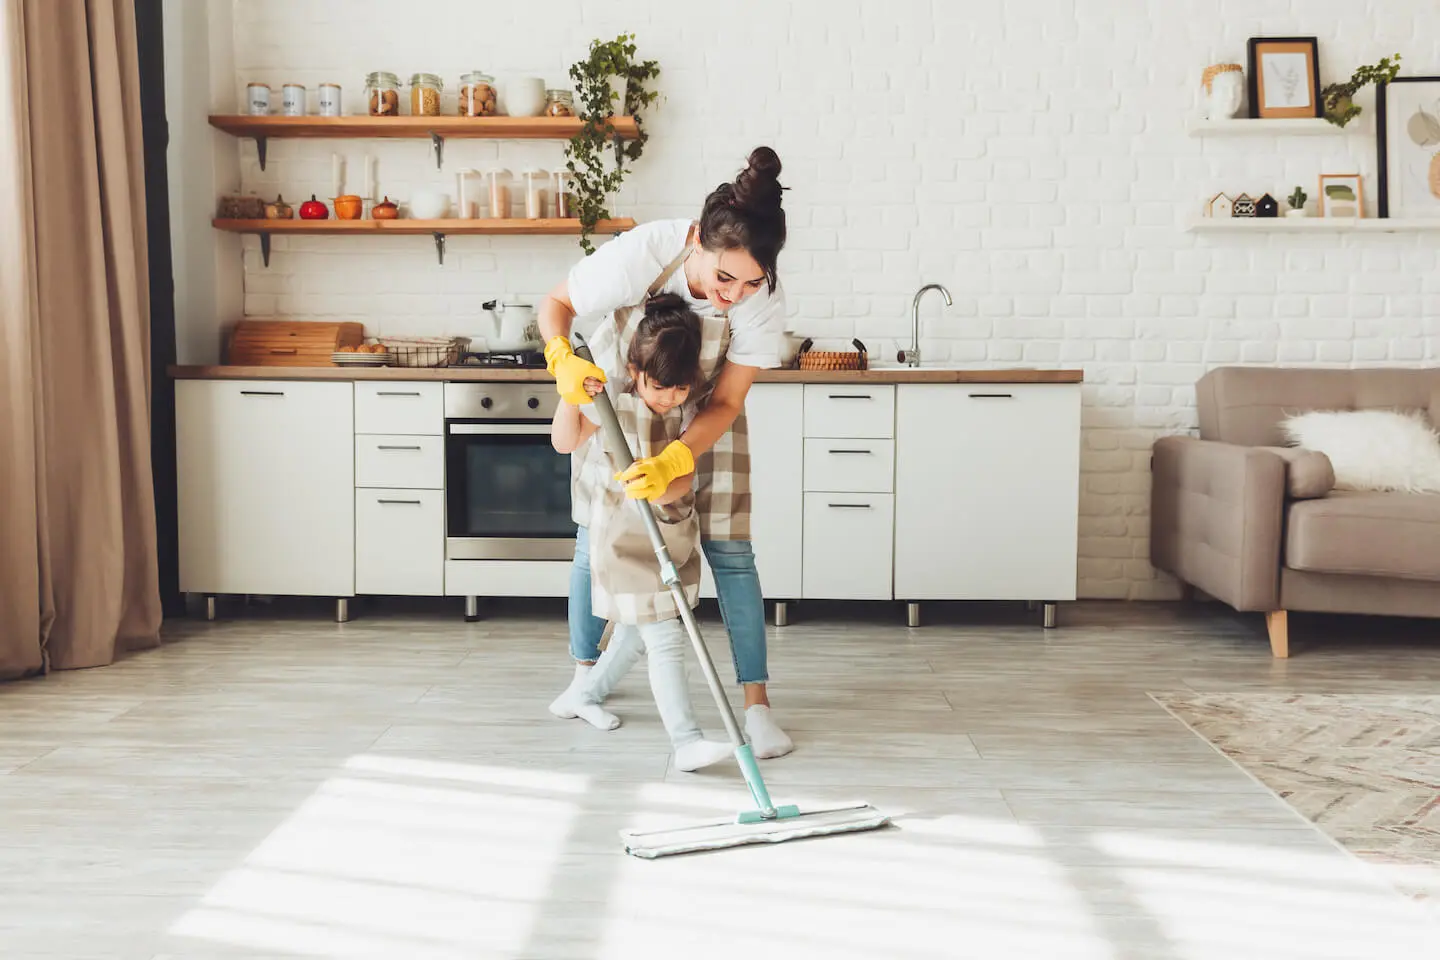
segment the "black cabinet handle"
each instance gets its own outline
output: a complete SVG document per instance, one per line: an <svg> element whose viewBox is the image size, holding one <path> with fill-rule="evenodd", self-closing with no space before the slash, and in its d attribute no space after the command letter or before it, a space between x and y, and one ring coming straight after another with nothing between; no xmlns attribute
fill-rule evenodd
<svg viewBox="0 0 1440 960"><path fill-rule="evenodd" d="M240 392L242 396L251 396L282 397L285 395L283 391L252 391L242 390Z"/></svg>
<svg viewBox="0 0 1440 960"><path fill-rule="evenodd" d="M830 394L828 399L857 400L870 400L874 399L873 395L863 394Z"/></svg>
<svg viewBox="0 0 1440 960"><path fill-rule="evenodd" d="M408 505L422 505L421 500L380 499L377 502L381 504Z"/></svg>
<svg viewBox="0 0 1440 960"><path fill-rule="evenodd" d="M968 393L969 398L977 398L981 399L990 398L1004 398L1006 399L1013 398L1013 394L1009 393Z"/></svg>
<svg viewBox="0 0 1440 960"><path fill-rule="evenodd" d="M830 449L828 452L833 455L872 455L873 451L866 449Z"/></svg>
<svg viewBox="0 0 1440 960"><path fill-rule="evenodd" d="M377 449L384 451L413 451L418 452L422 450L422 447L418 445L378 445Z"/></svg>
<svg viewBox="0 0 1440 960"><path fill-rule="evenodd" d="M868 504L846 503L829 503L828 506L835 509L872 509L874 505Z"/></svg>
<svg viewBox="0 0 1440 960"><path fill-rule="evenodd" d="M394 391L377 391L377 396L398 397L420 397L422 393L412 391L408 392Z"/></svg>

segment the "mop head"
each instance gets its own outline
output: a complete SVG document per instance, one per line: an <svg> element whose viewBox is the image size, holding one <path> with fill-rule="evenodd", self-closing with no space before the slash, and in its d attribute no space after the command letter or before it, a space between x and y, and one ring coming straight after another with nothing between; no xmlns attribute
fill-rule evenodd
<svg viewBox="0 0 1440 960"><path fill-rule="evenodd" d="M733 847L749 844L782 842L794 839L875 829L888 824L889 817L867 804L853 804L844 806L803 810L791 807L780 807L780 816L773 819L763 819L748 813L736 818L670 829L650 831L621 830L620 835L627 853L640 858L652 859L669 855Z"/></svg>

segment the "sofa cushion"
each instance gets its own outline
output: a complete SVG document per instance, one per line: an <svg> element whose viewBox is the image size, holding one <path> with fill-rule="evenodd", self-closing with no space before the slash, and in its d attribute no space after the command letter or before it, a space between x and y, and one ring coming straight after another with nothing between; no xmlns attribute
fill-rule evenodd
<svg viewBox="0 0 1440 960"><path fill-rule="evenodd" d="M1440 441L1424 410L1373 410L1311 411L1286 418L1282 425L1286 438L1297 446L1322 452L1329 458L1334 469L1336 489L1430 493L1440 493Z"/></svg>
<svg viewBox="0 0 1440 960"><path fill-rule="evenodd" d="M1329 458L1321 452L1294 447L1264 447L1260 449L1272 451L1286 461L1286 493L1292 499L1304 499L1322 497L1328 494L1335 486L1335 473Z"/></svg>
<svg viewBox="0 0 1440 960"><path fill-rule="evenodd" d="M1327 497L1293 502L1288 509L1285 565L1290 568L1325 573L1382 576L1440 582L1440 495L1336 490Z"/></svg>

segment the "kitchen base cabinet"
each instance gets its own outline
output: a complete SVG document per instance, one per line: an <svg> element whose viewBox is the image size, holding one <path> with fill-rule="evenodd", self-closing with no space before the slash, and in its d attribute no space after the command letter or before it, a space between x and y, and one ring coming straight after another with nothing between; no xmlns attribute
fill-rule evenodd
<svg viewBox="0 0 1440 960"><path fill-rule="evenodd" d="M1076 598L1081 397L1078 384L981 384L947 385L901 384L897 389L896 438L895 597L904 600L1023 600L1046 602L1046 625L1053 625L1053 602Z"/></svg>
<svg viewBox="0 0 1440 960"><path fill-rule="evenodd" d="M203 595L240 594L349 597L355 593L354 418L352 383L281 380L180 380L175 383L180 590Z"/></svg>
<svg viewBox="0 0 1440 960"><path fill-rule="evenodd" d="M439 596L444 593L444 495L442 490L403 489L359 489L356 494L356 528L355 587L357 594Z"/></svg>

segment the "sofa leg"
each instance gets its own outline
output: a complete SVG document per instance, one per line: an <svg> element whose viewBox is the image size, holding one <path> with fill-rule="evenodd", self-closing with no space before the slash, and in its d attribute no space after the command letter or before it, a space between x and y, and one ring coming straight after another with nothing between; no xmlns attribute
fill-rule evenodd
<svg viewBox="0 0 1440 960"><path fill-rule="evenodd" d="M1266 621L1273 658L1288 658L1289 654L1288 645L1288 622L1287 611L1283 610L1266 612Z"/></svg>

